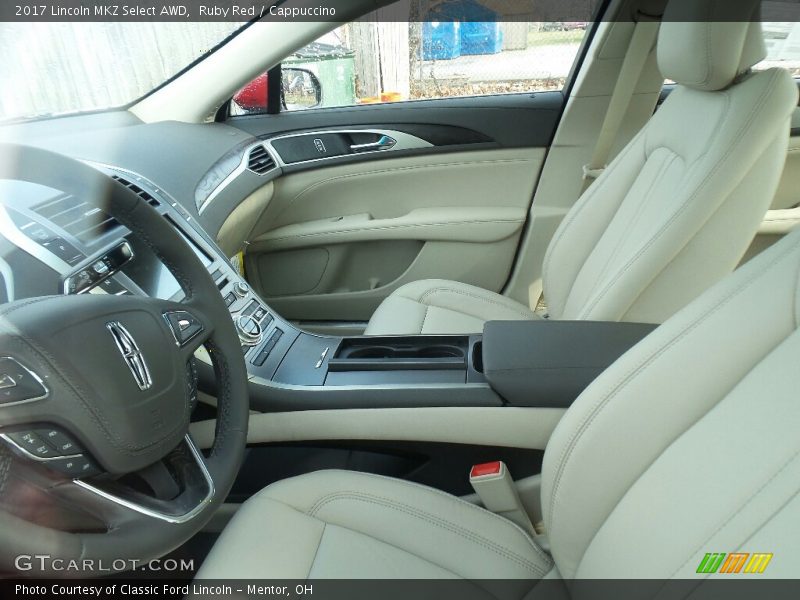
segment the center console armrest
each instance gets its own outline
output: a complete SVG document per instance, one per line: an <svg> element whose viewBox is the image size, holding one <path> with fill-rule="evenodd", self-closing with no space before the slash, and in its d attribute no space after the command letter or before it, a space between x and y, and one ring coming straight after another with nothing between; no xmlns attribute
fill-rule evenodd
<svg viewBox="0 0 800 600"><path fill-rule="evenodd" d="M537 320L533 321L494 321L486 323L483 334L482 353L484 375L492 388L510 405L523 407L568 407L596 377L623 354L657 327L652 324L606 322Z"/></svg>

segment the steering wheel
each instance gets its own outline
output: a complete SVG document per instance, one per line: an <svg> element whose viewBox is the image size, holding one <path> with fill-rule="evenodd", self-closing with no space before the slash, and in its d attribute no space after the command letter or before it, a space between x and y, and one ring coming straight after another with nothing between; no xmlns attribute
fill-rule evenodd
<svg viewBox="0 0 800 600"><path fill-rule="evenodd" d="M45 150L14 144L1 144L0 149L0 179L20 180L49 187L92 203L124 225L156 254L182 287L186 299L179 303L144 297L87 294L26 299L0 306L0 433L10 445L34 460L12 459L9 451L0 465L0 500L15 485L8 475L8 465L25 470L25 497L47 497L86 517L93 525L77 532L59 530L60 523L35 522L0 509L0 570L15 572L15 557L48 554L63 561L97 560L114 570L126 570L131 563L163 556L200 530L229 492L243 459L249 413L246 370L239 340L226 305L208 271L172 226L148 203L104 173L74 159ZM206 458L194 447L188 434L193 393L192 356L204 345L213 363L219 390L215 443ZM34 434L34 444L48 433L72 444L68 460L41 446L47 457L25 448L26 434ZM166 482L160 495L142 487L121 485L126 476L150 472L152 481ZM34 563L33 570L53 574L46 564ZM96 473L88 479L74 469Z"/></svg>

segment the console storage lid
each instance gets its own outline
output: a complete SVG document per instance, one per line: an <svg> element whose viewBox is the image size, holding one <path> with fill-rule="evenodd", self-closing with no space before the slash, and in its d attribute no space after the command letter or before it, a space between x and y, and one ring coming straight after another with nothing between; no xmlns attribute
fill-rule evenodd
<svg viewBox="0 0 800 600"><path fill-rule="evenodd" d="M604 370L629 349L651 332L657 326L651 324L579 321L556 321L543 319L531 321L494 321L486 323L483 334L482 357L485 376L492 388L510 405L524 407L567 407Z"/></svg>

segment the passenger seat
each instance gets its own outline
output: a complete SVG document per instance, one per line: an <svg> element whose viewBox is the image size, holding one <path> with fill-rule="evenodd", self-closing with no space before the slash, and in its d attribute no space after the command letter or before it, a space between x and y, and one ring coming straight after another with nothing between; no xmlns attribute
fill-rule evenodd
<svg viewBox="0 0 800 600"><path fill-rule="evenodd" d="M555 319L621 321L661 323L735 268L754 236L774 196L786 156L792 111L798 106L798 88L789 73L781 68L752 73L751 68L766 55L760 22L704 22L709 1L672 0L669 7L693 14L699 22L686 18L662 23L656 52L661 73L678 84L656 114L569 211L551 241L544 262L543 287L550 317ZM540 318L526 306L496 293L454 281L424 280L401 286L380 305L366 328L367 335L478 333L486 321Z"/></svg>

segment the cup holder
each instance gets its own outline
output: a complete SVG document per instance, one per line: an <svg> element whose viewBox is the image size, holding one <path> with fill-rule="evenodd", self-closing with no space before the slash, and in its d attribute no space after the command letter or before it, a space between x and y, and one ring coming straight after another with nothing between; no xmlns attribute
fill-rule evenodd
<svg viewBox="0 0 800 600"><path fill-rule="evenodd" d="M396 352L394 348L376 346L374 347L368 347L355 349L347 355L347 358L356 359L386 359L396 357Z"/></svg>
<svg viewBox="0 0 800 600"><path fill-rule="evenodd" d="M464 357L464 351L460 348L456 346L451 346L440 345L436 346L391 347L381 346L372 346L356 348L346 354L348 359L380 359L425 358L429 359L442 358L456 358L460 359Z"/></svg>
<svg viewBox="0 0 800 600"><path fill-rule="evenodd" d="M449 336L369 337L363 336L354 338L345 338L333 358L329 363L329 370L343 370L362 369L366 370L439 369L464 369L467 363L467 355L469 348L469 339L465 336Z"/></svg>
<svg viewBox="0 0 800 600"><path fill-rule="evenodd" d="M464 356L464 352L460 348L452 346L433 346L420 349L416 356L427 358L461 358Z"/></svg>

